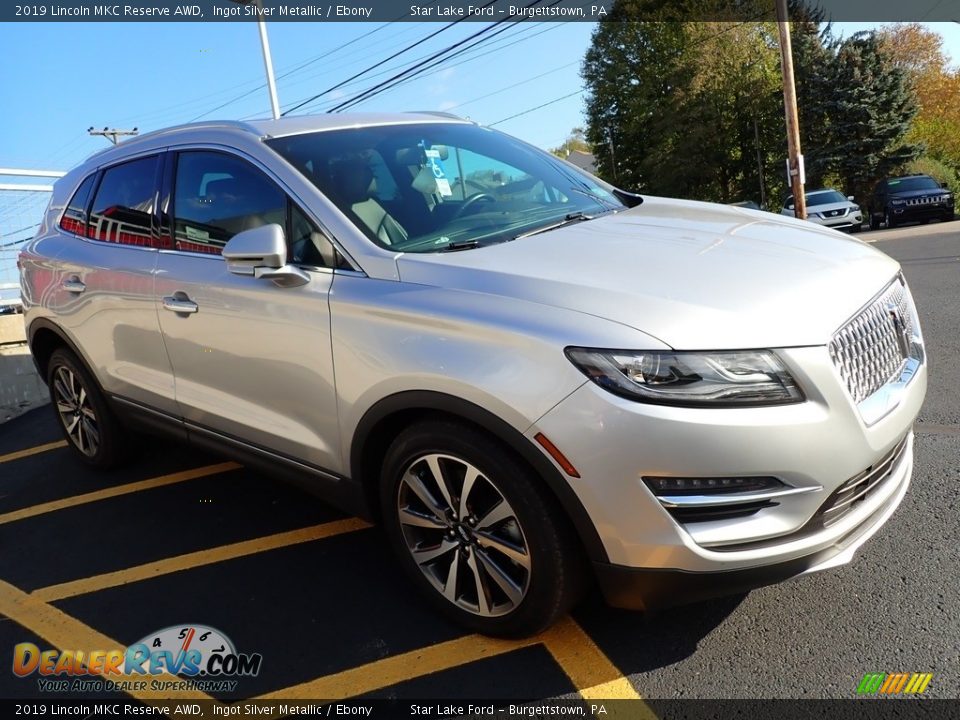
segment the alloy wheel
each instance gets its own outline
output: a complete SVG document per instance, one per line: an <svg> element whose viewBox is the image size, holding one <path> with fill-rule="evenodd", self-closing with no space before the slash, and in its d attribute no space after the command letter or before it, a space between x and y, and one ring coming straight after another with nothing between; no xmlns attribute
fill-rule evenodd
<svg viewBox="0 0 960 720"><path fill-rule="evenodd" d="M55 369L53 387L54 401L61 421L68 437L75 447L86 456L91 457L95 456L100 446L100 433L96 415L88 393L82 382L72 370L64 366Z"/></svg>
<svg viewBox="0 0 960 720"><path fill-rule="evenodd" d="M459 608L482 617L501 616L516 609L526 596L531 576L531 558L526 538L515 511L495 483L469 462L450 455L433 453L419 457L408 465L398 486L397 499L398 518L407 549L422 573L440 594Z"/></svg>

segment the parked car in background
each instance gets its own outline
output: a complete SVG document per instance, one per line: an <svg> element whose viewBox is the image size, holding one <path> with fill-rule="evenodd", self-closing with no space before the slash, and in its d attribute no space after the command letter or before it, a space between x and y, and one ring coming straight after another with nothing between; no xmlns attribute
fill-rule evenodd
<svg viewBox="0 0 960 720"><path fill-rule="evenodd" d="M407 576L437 609L474 631L498 635L534 634L568 611L594 577L611 604L640 610L733 592L844 564L888 520L908 491L913 464L913 429L927 383L924 345L916 309L898 263L875 248L808 223L719 205L630 194L517 139L461 119L423 114L325 115L253 122L205 122L144 135L97 153L57 182L39 231L19 255L30 350L54 400L50 407L77 459L102 470L123 460L129 428L145 428L230 454L246 465L295 476L345 511L381 522ZM811 616L830 614L839 598L824 599Z"/></svg>
<svg viewBox="0 0 960 720"><path fill-rule="evenodd" d="M929 176L919 174L885 179L877 185L868 203L870 229L879 229L881 222L889 229L904 223L915 222L927 222L932 219L951 222L954 218L955 206L953 193Z"/></svg>
<svg viewBox="0 0 960 720"><path fill-rule="evenodd" d="M820 189L805 193L807 209L807 220L820 225L834 229L854 233L858 232L862 229L863 217L861 209L854 201L853 196L844 196L839 191L832 189ZM794 199L792 195L788 195L785 200L780 214L790 217L794 217L795 211Z"/></svg>
<svg viewBox="0 0 960 720"><path fill-rule="evenodd" d="M728 204L734 207L739 207L747 209L758 210L762 210L761 206L753 200L745 200Z"/></svg>

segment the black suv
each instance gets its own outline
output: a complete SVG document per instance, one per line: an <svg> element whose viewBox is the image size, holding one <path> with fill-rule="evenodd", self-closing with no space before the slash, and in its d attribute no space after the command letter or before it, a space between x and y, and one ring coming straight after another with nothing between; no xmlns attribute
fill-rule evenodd
<svg viewBox="0 0 960 720"><path fill-rule="evenodd" d="M954 195L927 175L910 175L894 178L889 178L880 182L875 189L869 201L869 224L871 229L878 229L882 221L888 229L907 222L926 222L931 219L950 221L954 219Z"/></svg>

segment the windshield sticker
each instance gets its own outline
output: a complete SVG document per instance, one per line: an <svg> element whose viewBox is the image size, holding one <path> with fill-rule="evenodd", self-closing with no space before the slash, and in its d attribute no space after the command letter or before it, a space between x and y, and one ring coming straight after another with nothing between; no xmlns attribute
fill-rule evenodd
<svg viewBox="0 0 960 720"><path fill-rule="evenodd" d="M424 151L436 184L437 191L441 196L448 197L453 195L449 182L446 178L439 151L433 148L429 148Z"/></svg>

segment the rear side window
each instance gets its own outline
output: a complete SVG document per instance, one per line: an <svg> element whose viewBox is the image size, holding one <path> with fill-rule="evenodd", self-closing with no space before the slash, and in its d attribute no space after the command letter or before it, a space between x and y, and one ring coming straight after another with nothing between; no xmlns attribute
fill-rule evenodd
<svg viewBox="0 0 960 720"><path fill-rule="evenodd" d="M135 160L107 169L97 190L89 220L88 236L100 241L145 247L160 247L164 245L152 232L152 221L154 213L159 157L154 156Z"/></svg>
<svg viewBox="0 0 960 720"><path fill-rule="evenodd" d="M175 248L183 251L220 254L224 245L236 234L242 231L273 223L286 227L287 199L283 191L261 171L243 160L223 153L203 151L180 152L177 162L173 208Z"/></svg>
<svg viewBox="0 0 960 720"><path fill-rule="evenodd" d="M84 228L86 224L86 211L96 175L94 174L84 179L70 201L59 223L61 229L85 236Z"/></svg>

